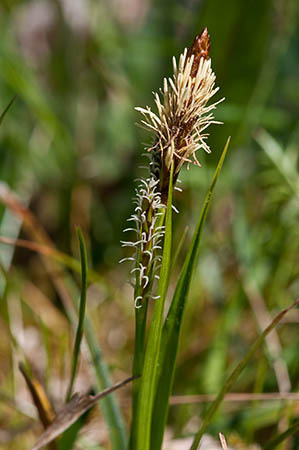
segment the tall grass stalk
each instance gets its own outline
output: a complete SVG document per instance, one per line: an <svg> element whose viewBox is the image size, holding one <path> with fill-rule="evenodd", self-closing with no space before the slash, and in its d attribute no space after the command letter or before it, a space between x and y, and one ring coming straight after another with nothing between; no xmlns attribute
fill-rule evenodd
<svg viewBox="0 0 299 450"><path fill-rule="evenodd" d="M135 346L133 368L133 375L141 375L141 379L135 381L133 389L133 415L130 442L130 449L147 450L161 447L173 377L183 311L196 258L203 225L228 145L228 141L223 153L206 200L197 230L189 252L163 329L164 317L164 306L169 283L169 276L172 265L171 255L172 239L172 204L173 193L181 169L185 163L200 166L195 152L200 149L210 152L203 131L212 123L217 123L211 112L219 102L206 106L219 89L214 87L215 79L209 55L210 43L207 29L197 36L189 49L185 49L177 64L173 59L174 78L164 79L161 101L159 94L155 95L157 115L149 108L135 108L144 116L140 124L154 135L154 144L150 149L149 176L138 185L136 199L137 207L129 220L136 224L136 241L122 241L123 246L136 248L133 257L123 258L134 262L131 273L135 273ZM154 299L155 304L147 339L146 338L146 323L149 299ZM152 420L155 413L160 418L159 425ZM135 231L131 227L124 231ZM163 371L163 377L159 378Z"/></svg>

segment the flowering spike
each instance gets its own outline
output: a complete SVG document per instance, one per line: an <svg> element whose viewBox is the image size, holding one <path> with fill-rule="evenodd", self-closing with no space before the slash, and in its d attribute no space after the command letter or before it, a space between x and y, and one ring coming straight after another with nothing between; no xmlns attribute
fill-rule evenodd
<svg viewBox="0 0 299 450"><path fill-rule="evenodd" d="M205 27L199 36L197 34L192 44L189 48L187 54L187 59L194 55L194 58L191 71L191 77L194 78L198 70L200 59L203 58L207 60L210 59L209 53L210 47L210 37L207 28Z"/></svg>
<svg viewBox="0 0 299 450"><path fill-rule="evenodd" d="M142 287L143 296L138 295L135 299L135 308L141 308L143 299L151 289L151 280L154 279L154 275L159 268L159 259L160 257L158 253L161 249L160 243L165 233L165 226L157 226L157 219L165 207L161 202L161 195L158 189L160 168L159 158L155 161L153 152L150 167L150 176L145 179L139 179L138 189L137 187L135 200L136 206L134 212L129 220L135 222L137 229L128 228L124 231L135 231L138 237L136 241L121 241L122 247L132 247L135 251L134 257L123 258L120 262L126 261L133 261L133 266L129 274L136 274L136 282ZM137 265L137 260L141 261Z"/></svg>
<svg viewBox="0 0 299 450"><path fill-rule="evenodd" d="M210 47L210 40L207 27L200 34L196 36L191 46L181 54L178 63L174 58L173 63L174 74L172 78L164 79L163 89L158 93L154 94L157 112L152 111L149 107L145 108L135 108L143 114L142 126L153 133L155 144L147 150L160 154L161 164L160 189L163 203L167 198L169 175L171 165L174 161L174 183L180 170L186 162L188 168L191 163L201 166L196 156L196 152L201 149L209 153L210 149L205 141L208 135L202 133L210 124L216 123L212 111L220 101L207 106L210 99L215 95L218 90L215 86L215 75L212 70L209 53Z"/></svg>

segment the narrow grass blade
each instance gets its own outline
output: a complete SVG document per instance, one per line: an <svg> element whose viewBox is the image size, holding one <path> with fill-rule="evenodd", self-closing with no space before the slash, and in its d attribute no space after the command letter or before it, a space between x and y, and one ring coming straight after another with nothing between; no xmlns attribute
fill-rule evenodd
<svg viewBox="0 0 299 450"><path fill-rule="evenodd" d="M183 313L190 286L192 275L197 259L201 237L206 218L213 194L223 163L228 148L230 137L226 143L214 175L204 203L196 229L178 281L174 295L163 329L161 348L161 352L159 358L159 376L154 408L151 438L151 449L156 450L160 449L162 444L164 430L167 417L169 398L171 391L174 377L175 365L179 342Z"/></svg>
<svg viewBox="0 0 299 450"><path fill-rule="evenodd" d="M157 293L159 297L155 302L155 306L147 344L141 381L138 403L136 441L136 449L150 450L150 435L152 412L155 394L156 380L158 369L158 360L160 349L163 322L164 306L168 283L169 273L171 262L172 230L172 201L173 179L173 165L172 163L169 185L165 225L165 234L159 284Z"/></svg>
<svg viewBox="0 0 299 450"><path fill-rule="evenodd" d="M201 427L195 437L192 445L189 450L197 450L203 435L206 431L215 413L222 402L225 395L231 388L235 383L243 370L246 366L256 351L263 343L265 338L274 328L278 324L288 311L289 311L294 307L299 304L299 299L294 302L287 308L280 312L273 320L270 324L256 340L247 353L228 378L219 394L208 410L205 416Z"/></svg>
<svg viewBox="0 0 299 450"><path fill-rule="evenodd" d="M83 337L84 329L84 323L86 307L87 278L87 257L86 248L83 236L81 231L79 227L77 229L77 234L79 241L80 248L81 266L81 293L79 311L79 317L76 335L73 354L72 367L71 377L66 399L68 402L71 396L77 369L79 357L81 342Z"/></svg>
<svg viewBox="0 0 299 450"><path fill-rule="evenodd" d="M299 431L299 420L296 420L292 426L282 433L276 436L272 439L265 445L264 450L272 450L277 449L278 445L284 441L286 439Z"/></svg>
<svg viewBox="0 0 299 450"><path fill-rule="evenodd" d="M4 110L1 114L0 117L0 125L1 125L3 121L5 116L10 108L14 102L17 96L18 95L15 95Z"/></svg>

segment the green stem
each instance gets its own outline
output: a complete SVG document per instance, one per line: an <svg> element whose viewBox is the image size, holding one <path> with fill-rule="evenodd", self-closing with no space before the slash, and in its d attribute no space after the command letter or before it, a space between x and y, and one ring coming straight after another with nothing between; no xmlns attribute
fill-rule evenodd
<svg viewBox="0 0 299 450"><path fill-rule="evenodd" d="M161 267L159 284L157 293L159 298L155 302L154 311L145 352L145 356L140 385L140 389L138 395L138 402L136 428L136 441L134 444L137 450L150 450L150 435L152 416L153 404L155 395L156 383L158 368L158 363L161 341L164 312L164 307L168 284L171 254L172 228L172 196L173 164L172 165L169 184L168 198L165 223L165 236L163 246L162 267Z"/></svg>
<svg viewBox="0 0 299 450"><path fill-rule="evenodd" d="M141 301L142 307L140 308L135 308L135 337L134 346L133 369L133 376L137 378L133 382L132 405L132 418L130 439L129 448L131 450L136 450L137 434L136 435L137 427L138 400L140 387L140 377L142 373L145 353L146 328L148 305L148 298L145 296L152 290L153 280L154 282L151 269L149 275L150 281L145 291L140 285L139 278L136 274L136 284L134 294L134 298L142 297ZM163 225L165 218L165 209L157 222L156 229ZM141 256L139 251L136 267L140 262Z"/></svg>
<svg viewBox="0 0 299 450"><path fill-rule="evenodd" d="M146 324L148 305L148 300L146 300L141 308L135 308L135 341L133 365L133 376L140 376L142 372L143 365L144 359L145 339L146 329ZM136 437L136 422L137 414L138 396L140 385L140 378L138 378L133 381L132 404L132 420L130 440L129 448L132 450L135 449Z"/></svg>

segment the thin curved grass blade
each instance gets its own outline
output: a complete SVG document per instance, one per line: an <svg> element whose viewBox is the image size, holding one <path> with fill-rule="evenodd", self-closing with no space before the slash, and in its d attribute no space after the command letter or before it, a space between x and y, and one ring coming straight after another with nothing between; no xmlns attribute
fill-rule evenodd
<svg viewBox="0 0 299 450"><path fill-rule="evenodd" d="M226 381L222 389L214 401L209 408L205 416L200 429L197 434L196 434L190 450L197 450L199 446L201 439L203 435L206 431L215 413L222 402L226 393L228 392L235 383L242 372L256 351L263 343L266 337L282 319L292 308L299 304L299 298L290 305L290 306L279 313L273 320L270 324L256 340L247 353L237 366L233 371Z"/></svg>
<svg viewBox="0 0 299 450"><path fill-rule="evenodd" d="M228 138L216 169L202 208L199 220L187 255L176 288L173 298L163 329L161 348L161 352L159 358L159 375L153 415L151 439L151 450L157 450L161 448L168 410L169 398L172 388L175 369L175 364L178 348L182 321L185 304L188 296L192 276L196 263L203 229L216 184L229 146L230 138Z"/></svg>
<svg viewBox="0 0 299 450"><path fill-rule="evenodd" d="M4 118L12 105L16 99L17 97L17 95L15 95L9 103L1 114L0 117L0 125L1 125L4 119Z"/></svg>

